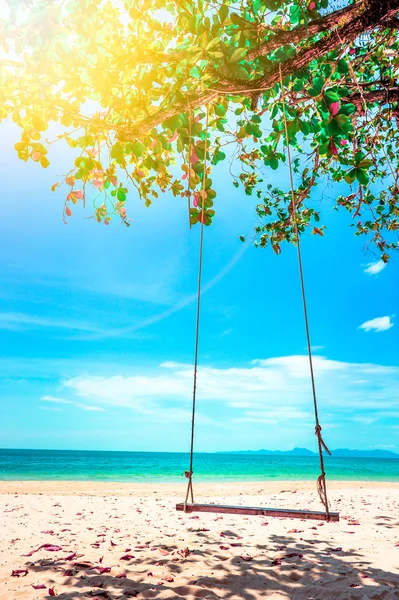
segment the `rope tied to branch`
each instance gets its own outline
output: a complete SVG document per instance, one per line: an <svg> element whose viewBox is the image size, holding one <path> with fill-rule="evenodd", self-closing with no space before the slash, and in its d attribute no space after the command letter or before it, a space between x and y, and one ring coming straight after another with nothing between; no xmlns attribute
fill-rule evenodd
<svg viewBox="0 0 399 600"><path fill-rule="evenodd" d="M204 225L205 217L206 178L207 168L208 131L209 115L208 105L206 111L205 139L204 148L204 162L201 201L201 216L199 259L197 291L197 302L196 321L195 340L194 363L193 384L192 407L192 418L189 469L183 473L188 480L187 490L184 505L184 512L187 512L187 504L189 496L191 497L191 502L194 503L193 484L192 480L193 472L194 439L195 425L195 415L197 387L198 361L199 336L200 324L201 289L203 254Z"/></svg>
<svg viewBox="0 0 399 600"><path fill-rule="evenodd" d="M300 239L297 215L297 204L295 196L292 162L291 157L286 109L286 105L281 66L281 63L279 67L280 83L282 96L283 114L285 134L290 180L292 212L291 212L296 244L299 270L306 334L309 365L311 380L313 401L315 420L315 432L317 436L320 466L321 473L318 478L317 483L317 490L321 501L325 507L326 519L329 520L329 504L325 476L323 449L329 454L331 454L322 437L321 433L322 429L319 421L315 380L311 344L307 306L302 261Z"/></svg>

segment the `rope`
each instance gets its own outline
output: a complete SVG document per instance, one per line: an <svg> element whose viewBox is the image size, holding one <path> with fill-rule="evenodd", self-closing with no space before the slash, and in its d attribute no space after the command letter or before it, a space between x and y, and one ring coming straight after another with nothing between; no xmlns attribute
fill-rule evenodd
<svg viewBox="0 0 399 600"><path fill-rule="evenodd" d="M196 327L195 336L194 368L192 406L192 417L191 434L189 470L184 473L188 480L187 490L184 505L184 511L187 512L187 503L189 495L191 496L191 502L194 503L193 486L192 481L193 469L194 440L196 399L197 387L198 355L200 318L201 292L202 266L203 260L203 249L204 227L206 177L207 163L208 128L209 112L207 106L206 117L206 130L204 149L204 165L202 187L202 196L200 238L197 295Z"/></svg>
<svg viewBox="0 0 399 600"><path fill-rule="evenodd" d="M299 230L298 231L297 210L295 196L292 165L287 121L285 95L282 76L281 65L279 65L280 82L282 93L283 114L290 179L292 207L292 214L297 251L300 278L301 290L305 322L307 343L309 365L311 377L312 390L315 421L315 433L317 437L321 473L317 481L317 488L321 501L325 508L327 520L329 519L329 506L325 476L323 449L331 456L331 453L323 440L321 432L322 430L319 420L315 380L314 374L309 325L302 261Z"/></svg>
<svg viewBox="0 0 399 600"><path fill-rule="evenodd" d="M190 199L191 192L190 187L191 165L192 145L192 123L191 121L193 114L190 106L188 118L189 122L189 136L188 157L188 161L187 191L188 213L189 228L192 229L190 210L191 206Z"/></svg>

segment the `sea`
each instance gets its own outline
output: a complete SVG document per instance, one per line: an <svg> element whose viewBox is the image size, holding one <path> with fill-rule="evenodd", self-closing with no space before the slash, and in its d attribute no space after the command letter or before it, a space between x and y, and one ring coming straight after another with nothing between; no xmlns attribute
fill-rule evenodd
<svg viewBox="0 0 399 600"><path fill-rule="evenodd" d="M184 480L183 472L189 468L189 455L184 453L104 451L39 450L0 449L0 480L30 480L128 482L180 482ZM207 482L249 482L273 480L313 480L320 474L318 456L272 456L252 454L197 453L194 458L193 470L196 480ZM399 458L342 458L326 456L325 461L326 476L332 480L361 481L399 481Z"/></svg>

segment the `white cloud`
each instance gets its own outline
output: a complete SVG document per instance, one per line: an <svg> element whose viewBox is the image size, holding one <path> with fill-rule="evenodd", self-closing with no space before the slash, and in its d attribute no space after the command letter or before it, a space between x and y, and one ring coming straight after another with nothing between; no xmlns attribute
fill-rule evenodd
<svg viewBox="0 0 399 600"><path fill-rule="evenodd" d="M243 422L286 426L312 429L313 411L309 366L307 356L299 355L254 360L246 367L219 368L207 366L199 368L197 405L202 423L238 426ZM139 417L153 421L174 420L189 423L192 393L193 368L191 364L165 362L153 371L130 375L98 376L86 376L70 378L64 382L65 387L77 397L76 401L130 409ZM399 368L367 363L349 363L316 356L314 362L317 392L323 421L326 426L337 420L363 416L363 425L368 419L376 420L397 409L399 384Z"/></svg>
<svg viewBox="0 0 399 600"><path fill-rule="evenodd" d="M4 313L0 313L0 329L15 330L23 330L40 328L53 329L64 329L76 331L95 332L99 332L99 329L86 322L70 321L62 319L56 319L21 313L2 312Z"/></svg>
<svg viewBox="0 0 399 600"><path fill-rule="evenodd" d="M105 410L104 408L95 406L89 404L85 404L65 399L52 396L43 396L41 399L42 401L47 402L58 404L66 405L70 405L83 410L90 411L101 412Z"/></svg>
<svg viewBox="0 0 399 600"><path fill-rule="evenodd" d="M385 316L383 317L378 317L368 321L359 326L359 329L363 329L365 331L374 331L379 332L388 330L393 327L393 323L390 316Z"/></svg>
<svg viewBox="0 0 399 600"><path fill-rule="evenodd" d="M386 263L385 263L381 260L378 261L373 263L369 263L364 270L364 272L370 275L375 275L381 272L387 265Z"/></svg>

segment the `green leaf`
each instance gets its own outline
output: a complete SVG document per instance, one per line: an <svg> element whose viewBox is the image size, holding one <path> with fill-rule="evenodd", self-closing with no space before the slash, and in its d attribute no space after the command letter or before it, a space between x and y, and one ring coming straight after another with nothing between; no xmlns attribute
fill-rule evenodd
<svg viewBox="0 0 399 600"><path fill-rule="evenodd" d="M367 185L369 181L369 178L367 172L362 169L358 167L355 171L356 173L356 178L359 182L360 184Z"/></svg>
<svg viewBox="0 0 399 600"><path fill-rule="evenodd" d="M243 60L244 57L246 53L246 49L244 48L237 48L230 57L229 61L230 60L232 62L237 62Z"/></svg>
<svg viewBox="0 0 399 600"><path fill-rule="evenodd" d="M222 5L219 10L219 14L220 20L221 23L225 21L229 13L228 7L226 4L222 4Z"/></svg>
<svg viewBox="0 0 399 600"><path fill-rule="evenodd" d="M308 92L310 96L315 97L321 94L322 89L324 84L324 79L318 76L317 76L313 79L311 88L309 88Z"/></svg>
<svg viewBox="0 0 399 600"><path fill-rule="evenodd" d="M115 159L118 164L121 164L125 162L124 155L124 153L122 145L118 142L113 145L113 146L111 150L110 157Z"/></svg>

